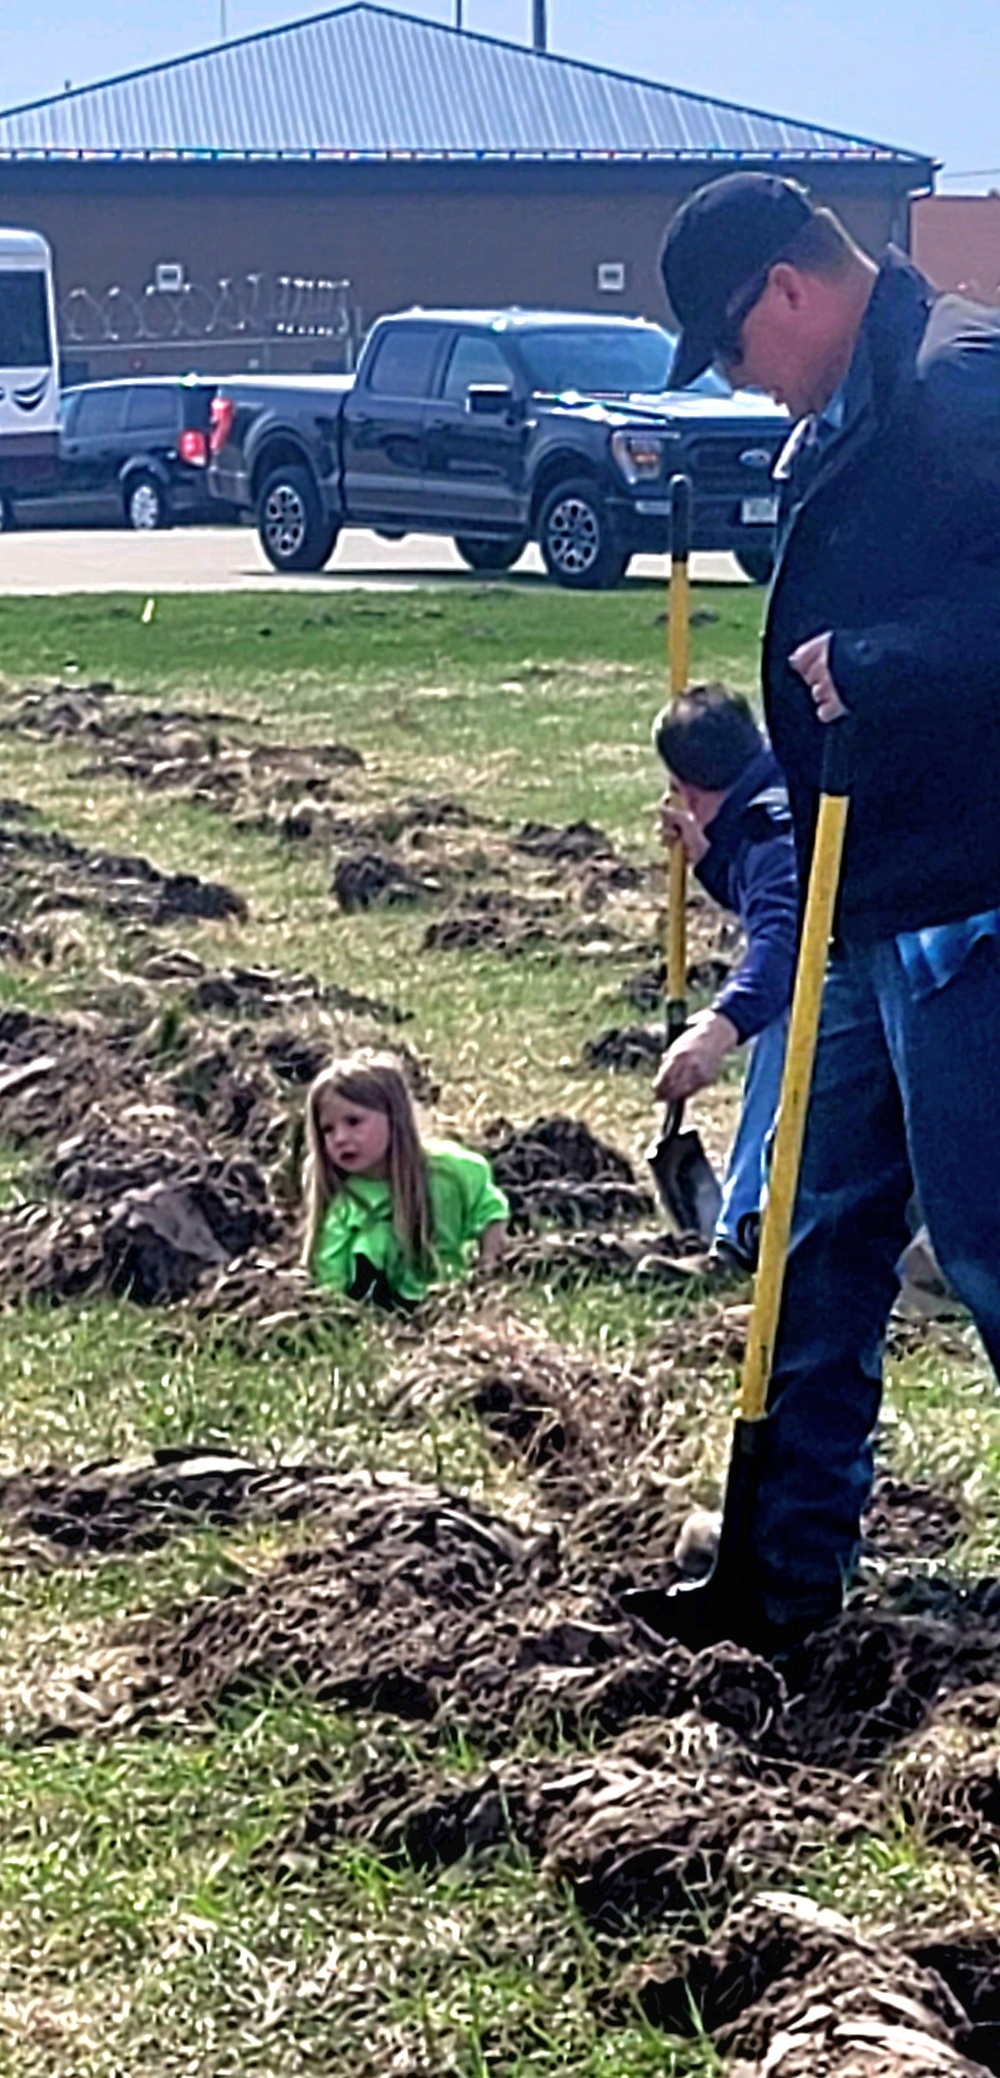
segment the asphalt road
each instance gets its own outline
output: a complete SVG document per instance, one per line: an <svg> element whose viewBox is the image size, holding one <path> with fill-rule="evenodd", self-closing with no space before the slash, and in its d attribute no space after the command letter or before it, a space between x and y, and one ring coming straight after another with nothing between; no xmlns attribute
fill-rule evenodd
<svg viewBox="0 0 1000 2078"><path fill-rule="evenodd" d="M48 594L121 590L152 594L169 591L206 591L296 587L323 590L341 587L387 589L420 585L478 585L487 580L468 570L447 538L413 535L398 543L385 542L370 532L348 531L341 538L328 569L309 576L279 576L265 560L253 529L241 527L214 528L180 528L160 533L138 534L122 530L19 530L0 536L0 594ZM691 574L700 581L745 582L734 560L726 555L694 556ZM546 581L538 552L533 546L504 581L533 587ZM635 557L627 581L664 581L665 558Z"/></svg>

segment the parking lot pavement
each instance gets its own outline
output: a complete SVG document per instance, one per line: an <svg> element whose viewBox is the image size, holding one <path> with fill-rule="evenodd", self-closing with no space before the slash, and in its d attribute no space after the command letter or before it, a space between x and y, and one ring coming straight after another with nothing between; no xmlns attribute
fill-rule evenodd
<svg viewBox="0 0 1000 2078"><path fill-rule="evenodd" d="M413 535L401 542L385 542L370 532L348 531L341 538L329 568L316 574L291 577L277 574L265 560L253 529L242 527L184 528L145 534L114 530L19 530L0 536L0 594L44 594L122 590L135 592L249 590L271 587L327 590L344 586L380 589L428 584L479 585L490 580L468 570L447 538ZM700 581L746 582L733 559L723 554L693 557L693 576ZM545 582L541 559L533 546L502 582L534 586ZM664 581L665 558L635 557L627 580Z"/></svg>

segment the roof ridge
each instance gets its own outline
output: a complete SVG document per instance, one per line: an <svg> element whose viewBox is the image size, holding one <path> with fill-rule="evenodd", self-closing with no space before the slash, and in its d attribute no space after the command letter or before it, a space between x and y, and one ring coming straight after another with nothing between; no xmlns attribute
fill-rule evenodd
<svg viewBox="0 0 1000 2078"><path fill-rule="evenodd" d="M794 129L812 129L848 144L886 153L893 158L921 161L928 156L829 125L746 104L549 50L539 51L533 46L432 19L406 9L383 6L376 0L346 0L346 4L329 8L266 29L211 44L170 59L166 59L30 101L0 108L0 121L51 109L78 99L196 63L217 55L291 35L318 24L353 14L368 14L394 21L403 21L440 35L520 54L528 60L569 68L672 96L703 106L784 124Z"/></svg>

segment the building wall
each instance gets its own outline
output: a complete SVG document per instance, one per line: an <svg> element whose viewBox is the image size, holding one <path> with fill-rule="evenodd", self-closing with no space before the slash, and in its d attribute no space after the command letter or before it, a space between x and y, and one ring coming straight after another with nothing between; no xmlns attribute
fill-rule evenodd
<svg viewBox="0 0 1000 2078"><path fill-rule="evenodd" d="M992 192L982 196L928 197L915 202L913 213L913 251L916 262L938 288L964 291L976 300L1000 306L1000 193Z"/></svg>
<svg viewBox="0 0 1000 2078"><path fill-rule="evenodd" d="M55 250L59 295L83 284L97 297L116 284L140 299L158 261L180 261L188 279L213 288L220 278L251 274L347 277L364 325L381 312L413 303L485 305L515 303L666 315L657 263L665 228L679 201L709 169L669 164L351 167L302 165L104 165L90 164L0 164L0 220L33 226L46 234ZM905 236L906 204L899 167L835 167L813 192L836 206L861 241L877 250L890 235ZM91 374L116 372L123 365L165 366L164 349L134 341L130 356L88 349ZM264 353L264 366L337 360L336 343L305 339ZM608 295L597 287L597 266L606 260L624 263L624 290ZM216 356L232 367L235 342L198 356L207 367Z"/></svg>

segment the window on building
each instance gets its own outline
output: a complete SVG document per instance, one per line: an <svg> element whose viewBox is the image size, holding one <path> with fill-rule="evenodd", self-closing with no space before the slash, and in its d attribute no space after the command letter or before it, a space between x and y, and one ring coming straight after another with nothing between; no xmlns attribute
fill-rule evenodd
<svg viewBox="0 0 1000 2078"><path fill-rule="evenodd" d="M379 344L369 376L369 387L373 393L398 398L419 398L428 395L441 335L432 325L393 325L387 327Z"/></svg>

